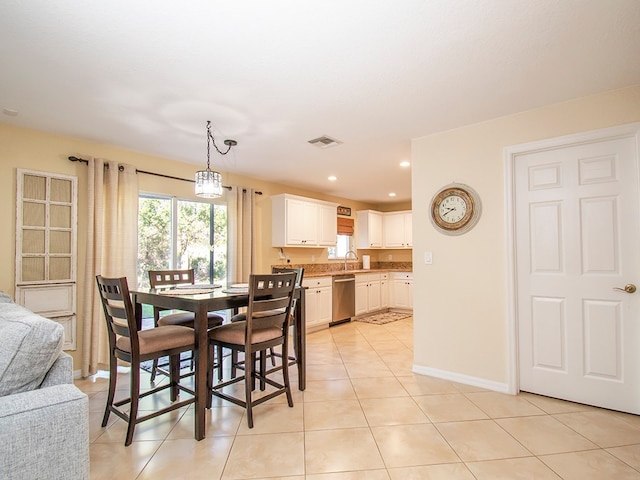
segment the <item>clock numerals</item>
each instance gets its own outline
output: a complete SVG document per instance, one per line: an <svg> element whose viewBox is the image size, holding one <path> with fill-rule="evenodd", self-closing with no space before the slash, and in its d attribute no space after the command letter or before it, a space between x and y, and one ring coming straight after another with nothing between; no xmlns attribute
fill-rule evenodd
<svg viewBox="0 0 640 480"><path fill-rule="evenodd" d="M452 195L447 197L441 202L438 210L441 219L447 223L456 223L465 217L467 210L466 202L459 196Z"/></svg>

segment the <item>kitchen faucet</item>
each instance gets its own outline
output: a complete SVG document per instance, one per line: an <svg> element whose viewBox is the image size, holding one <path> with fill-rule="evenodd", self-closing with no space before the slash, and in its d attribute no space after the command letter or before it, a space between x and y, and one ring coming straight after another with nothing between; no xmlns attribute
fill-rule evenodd
<svg viewBox="0 0 640 480"><path fill-rule="evenodd" d="M350 250L345 254L344 259L344 270L347 271L347 261L349 254L353 254L353 255L355 258L355 260L358 260L358 257L354 250Z"/></svg>

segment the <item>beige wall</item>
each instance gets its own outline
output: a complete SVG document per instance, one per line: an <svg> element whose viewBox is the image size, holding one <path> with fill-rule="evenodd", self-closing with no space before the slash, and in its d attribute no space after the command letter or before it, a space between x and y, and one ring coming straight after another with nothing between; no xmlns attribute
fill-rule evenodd
<svg viewBox="0 0 640 480"><path fill-rule="evenodd" d="M500 388L508 384L508 337L507 333L505 179L504 147L570 134L640 121L640 86L629 88L553 105L417 139L412 144L413 156L412 171L414 255L414 361L417 371L468 380L486 382L487 386ZM469 184L479 193L482 203L482 216L477 226L465 235L453 237L438 233L429 221L429 200L438 189L454 181ZM433 252L433 265L425 265L423 260L425 251Z"/></svg>
<svg viewBox="0 0 640 480"><path fill-rule="evenodd" d="M106 145L43 132L20 128L0 123L0 189L1 217L3 228L0 233L0 290L14 296L16 168L22 168L75 176L79 178L78 238L78 281L82 282L86 241L85 232L86 203L84 194L86 178L86 168L85 164L70 162L67 158L71 155L86 158L90 156L132 164L139 169L184 178L192 178L198 166L146 155ZM271 247L271 196L280 193L288 193L332 201L351 208L354 218L356 210L382 207L288 187L222 172L225 184L251 187L263 192L263 196L257 196L257 234L259 238L258 259L258 271L269 271L270 265L280 263L277 249ZM141 192L173 195L183 198L196 198L193 193L194 185L190 183L139 174L139 187ZM289 248L284 251L293 263L323 263L327 261L327 249ZM372 261L387 260L390 254L395 261L409 261L411 257L410 251L374 251ZM410 208L410 203L387 206L379 210L400 210ZM77 352L71 352L76 371L79 365L81 346L79 342ZM82 342L82 321L78 319L77 341ZM82 311L82 298L78 298L78 311Z"/></svg>

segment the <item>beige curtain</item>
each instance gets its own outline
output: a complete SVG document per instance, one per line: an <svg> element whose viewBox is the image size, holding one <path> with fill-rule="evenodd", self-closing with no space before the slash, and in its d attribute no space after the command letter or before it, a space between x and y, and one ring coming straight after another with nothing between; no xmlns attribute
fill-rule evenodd
<svg viewBox="0 0 640 480"><path fill-rule="evenodd" d="M255 193L253 189L233 186L227 195L228 237L227 268L228 272L227 277L229 283L248 282L250 274L255 272L256 262L255 227Z"/></svg>
<svg viewBox="0 0 640 480"><path fill-rule="evenodd" d="M85 271L83 277L83 293L84 303L82 315L83 329L83 344L81 372L83 377L96 373L98 369L108 367L108 341L101 303L94 277L99 274L109 277L126 276L131 290L137 286L137 228L138 206L138 185L135 167L101 159L90 159L88 163L87 176L87 237Z"/></svg>

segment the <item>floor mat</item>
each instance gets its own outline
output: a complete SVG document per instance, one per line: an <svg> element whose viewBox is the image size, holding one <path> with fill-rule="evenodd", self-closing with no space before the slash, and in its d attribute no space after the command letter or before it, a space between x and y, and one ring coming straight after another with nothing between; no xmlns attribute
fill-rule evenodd
<svg viewBox="0 0 640 480"><path fill-rule="evenodd" d="M409 313L389 312L385 312L355 319L355 321L380 325L386 324L412 316L413 315Z"/></svg>

